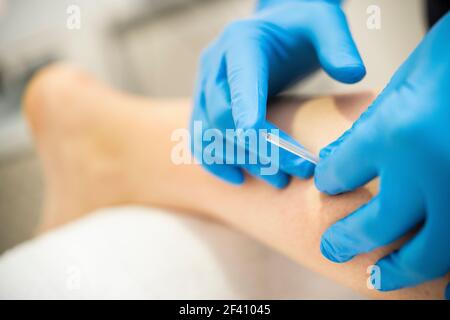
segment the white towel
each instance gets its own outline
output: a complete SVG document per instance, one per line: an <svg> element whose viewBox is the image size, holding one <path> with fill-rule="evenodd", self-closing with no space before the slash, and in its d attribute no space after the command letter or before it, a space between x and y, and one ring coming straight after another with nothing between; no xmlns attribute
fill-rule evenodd
<svg viewBox="0 0 450 320"><path fill-rule="evenodd" d="M318 298L359 298L355 294L298 266L289 260L239 233L219 225L189 217L168 213L162 210L133 207L124 207L102 210L15 247L0 257L0 299L7 299L92 299L203 299Z"/></svg>

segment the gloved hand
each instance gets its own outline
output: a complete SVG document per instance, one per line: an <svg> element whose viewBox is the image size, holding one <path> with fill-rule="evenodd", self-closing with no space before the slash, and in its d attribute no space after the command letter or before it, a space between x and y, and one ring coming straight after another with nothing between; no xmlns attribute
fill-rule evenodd
<svg viewBox="0 0 450 320"><path fill-rule="evenodd" d="M365 184L376 176L380 176L380 192L371 201L329 228L322 237L321 250L328 259L337 262L344 262L359 254L364 253L397 240L416 227L420 226L418 233L398 250L377 262L381 277L381 290L392 290L415 285L445 275L450 269L450 40L450 14L447 14L429 33L396 73L378 98L344 135L321 151L322 160L316 168L315 181L318 189L329 194L336 194L352 190Z"/></svg>
<svg viewBox="0 0 450 320"><path fill-rule="evenodd" d="M320 66L334 79L347 83L353 83L363 78L365 74L365 68L353 41L344 15L336 0L306 1L297 0L271 1L266 0L257 13L250 18L231 23L217 40L212 43L202 54L198 79L194 97L194 108L192 121L202 121L204 130L214 128L221 130L238 128L243 130L261 128L269 126L265 121L267 98L276 94L294 82L308 75ZM276 176L260 176L257 164L249 172L267 181L277 187L283 187L287 184L289 175L305 178L312 175L314 167L308 162L295 157L281 155L279 166L281 170ZM245 180L240 166L230 164L225 165L217 164L207 165L203 161L203 166L212 173L231 183L240 184ZM193 151L197 159L202 156L202 148Z"/></svg>

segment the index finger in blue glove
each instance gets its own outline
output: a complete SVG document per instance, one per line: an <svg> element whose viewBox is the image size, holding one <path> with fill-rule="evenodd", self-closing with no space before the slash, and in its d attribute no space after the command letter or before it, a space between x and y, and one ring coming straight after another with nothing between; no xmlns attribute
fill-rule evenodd
<svg viewBox="0 0 450 320"><path fill-rule="evenodd" d="M205 81L205 104L211 107L205 109L209 122L220 124L221 128L233 129L234 125L232 115L229 111L231 103L230 91L225 69L226 63L222 57L214 57L214 50L208 54L209 61L214 58L217 62L213 64L214 68L209 68L207 79ZM278 162L274 164L282 171L271 175L261 175L261 165L257 164L249 165L246 167L252 175L256 176L279 188L283 187L287 184L288 180L282 173L287 173L302 178L308 178L313 174L314 165L282 149L276 147L278 154L278 159L271 159ZM278 129L274 125L267 122L262 119L260 125L255 130L260 129L271 130ZM244 52L258 51L257 45L253 45L251 41L246 41ZM251 150L244 146L248 153L258 158L258 150ZM294 141L285 132L279 131L281 137L290 141ZM242 76L243 79L252 78L253 74ZM251 95L243 92L242 96L248 97ZM232 83L240 82L241 79L229 82ZM233 68L228 65L228 69ZM259 70L255 72L259 75ZM264 68L256 68L261 70Z"/></svg>
<svg viewBox="0 0 450 320"><path fill-rule="evenodd" d="M341 137L320 151L320 155L322 159L317 166L315 172L315 182L316 186L319 190L328 194L337 194L353 190L365 184L374 178L378 173L378 155L386 151L379 148L383 143L385 138L384 134L389 130L385 127L379 127L385 123L377 121L377 112L395 112L387 108L390 105L398 105L397 95L386 91L386 88L383 92L359 118L353 125L351 129L347 130Z"/></svg>
<svg viewBox="0 0 450 320"><path fill-rule="evenodd" d="M204 130L209 129L213 129L207 126L207 121L203 121L201 119L197 114L193 120L194 121L202 121L202 125L202 131L198 132L192 128L191 129L192 136L191 137L191 149L194 156L202 165L205 169L219 178L223 180L232 184L238 185L244 183L244 178L243 174L239 168L235 166L215 163L206 163L203 156L204 152L203 148L199 147L203 145L203 136ZM226 161L224 157L222 157L222 163L225 163ZM220 155L216 155L216 158L219 159Z"/></svg>
<svg viewBox="0 0 450 320"><path fill-rule="evenodd" d="M240 168L232 165L219 164L213 163L209 164L204 161L203 157L204 153L203 146L203 137L205 130L212 129L212 127L205 112L205 97L203 89L205 80L199 76L197 83L196 93L194 97L194 104L190 127L191 135L191 149L194 156L197 160L201 162L202 166L208 171L223 180L232 184L240 184L244 182L244 176ZM201 131L194 130L194 125L195 121L199 121L203 127ZM217 159L221 157L223 163L226 163L225 155L217 155Z"/></svg>
<svg viewBox="0 0 450 320"><path fill-rule="evenodd" d="M365 184L377 175L377 171L375 159L366 156L366 149L374 146L373 139L377 137L367 131L375 130L366 125L357 125L340 138L321 151L320 155L322 159L315 168L315 182L317 189L331 195L337 194L352 190Z"/></svg>
<svg viewBox="0 0 450 320"><path fill-rule="evenodd" d="M243 129L256 128L265 120L267 103L268 87L268 65L267 58L264 48L260 47L265 45L262 40L263 34L260 21L252 20L244 20L230 25L233 31L229 31L237 34L240 39L236 39L234 45L228 48L225 53L227 70L227 77L230 89L232 113L235 122L236 128Z"/></svg>
<svg viewBox="0 0 450 320"><path fill-rule="evenodd" d="M279 159L279 166L281 170L293 176L300 178L308 178L312 176L314 172L315 166L314 164L282 148L272 146L277 150ZM270 122L266 121L263 127L269 132L273 132L273 130L278 130L279 136L283 139L295 145L301 145L294 139L285 132L281 130L274 125Z"/></svg>
<svg viewBox="0 0 450 320"><path fill-rule="evenodd" d="M402 248L377 262L376 265L380 268L381 282L381 291L388 291L416 285L429 280L444 276L450 269L450 262L447 252L440 252L436 250L444 243L444 249L450 250L449 246L450 240L449 235L441 227L436 230L442 230L445 232L437 232L431 225L435 223L441 223L438 221L426 221L424 226L415 237L403 246Z"/></svg>
<svg viewBox="0 0 450 320"><path fill-rule="evenodd" d="M382 179L380 193L367 204L363 206L348 216L332 225L322 236L321 245L321 250L325 257L334 262L340 263L348 261L356 255L369 252L379 247L390 243L400 238L416 226L424 219L425 213L424 199L422 199L420 192L409 185L398 184L392 181L392 174L386 174Z"/></svg>
<svg viewBox="0 0 450 320"><path fill-rule="evenodd" d="M234 129L234 124L232 116L230 111L231 99L229 95L229 88L225 73L225 63L223 57L216 57L218 62L215 64L215 68L211 68L205 81L205 103L211 108L206 108L204 112L206 115L209 123L220 124L220 128L222 133L227 129ZM261 174L261 165L257 163L253 164L248 163L241 164L237 163L236 154L230 152L226 149L223 156L224 162L223 166L227 167L232 166L236 168L240 167L247 170L250 174L264 181L277 188L284 188L290 180L284 172L279 170L273 174L269 175L265 175ZM244 147L244 151L247 159L249 159L249 153L251 153L257 158L258 154L257 150L252 152ZM234 147L235 141L226 141L224 138L223 143L224 147L228 143L227 147L232 146ZM216 168L215 170L223 174L225 169Z"/></svg>
<svg viewBox="0 0 450 320"><path fill-rule="evenodd" d="M397 251L384 258L376 263L380 267L381 279L381 290L384 291L400 289L400 288L413 286L423 282L444 276L450 271L450 234L448 231L448 226L441 218L441 214L449 207L448 190L444 190L437 188L428 190L428 195L426 199L426 206L427 214L423 226L414 237ZM444 179L448 179L447 175Z"/></svg>
<svg viewBox="0 0 450 320"><path fill-rule="evenodd" d="M254 136L259 139L259 143L248 143L247 138L236 138L239 150L245 150L247 159L251 158L258 159L258 163L254 164L245 163L239 166L247 170L253 175L265 181L278 188L282 188L286 186L289 181L287 174L301 178L309 178L313 174L315 165L302 158L299 157L265 140L264 136L258 131L254 131ZM298 144L296 141L283 131L279 129L269 122L264 122L260 129L267 133L276 134L282 138L294 144Z"/></svg>

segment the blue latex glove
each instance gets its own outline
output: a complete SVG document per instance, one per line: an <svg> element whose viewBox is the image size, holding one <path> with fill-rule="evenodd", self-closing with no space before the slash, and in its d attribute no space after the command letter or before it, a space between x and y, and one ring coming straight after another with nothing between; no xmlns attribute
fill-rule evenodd
<svg viewBox="0 0 450 320"><path fill-rule="evenodd" d="M267 99L284 89L290 84L308 75L320 66L334 79L347 83L353 83L363 78L365 74L365 68L353 41L343 12L336 1L277 1L265 1L260 6L260 10L250 18L234 22L227 26L222 35L207 48L202 55L195 94L192 121L202 121L204 130L214 128L221 130L237 128L244 129L271 127L265 120ZM284 187L288 182L289 174L305 179L313 174L314 167L310 162L281 153L280 158L280 172L273 176L261 176L257 165L243 168L277 187ZM210 172L231 183L240 184L245 179L241 170L243 166L214 164L210 165L202 164ZM192 151L198 160L202 153L201 148ZM199 135L195 139L202 139Z"/></svg>
<svg viewBox="0 0 450 320"><path fill-rule="evenodd" d="M371 201L329 228L322 237L321 248L324 255L334 262L344 262L359 254L364 253L397 240L416 227L420 226L418 233L398 250L377 262L381 273L381 290L392 290L415 285L445 275L450 269L450 40L450 14L447 14L430 32L396 73L378 98L343 136L321 151L322 160L316 168L315 182L318 189L329 194L336 194L352 190L365 184L376 176L380 176L380 192Z"/></svg>

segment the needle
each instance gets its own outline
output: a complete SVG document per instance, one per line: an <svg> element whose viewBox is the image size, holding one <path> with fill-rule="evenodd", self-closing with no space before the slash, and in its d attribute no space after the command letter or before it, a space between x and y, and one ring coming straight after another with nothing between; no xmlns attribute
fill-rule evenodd
<svg viewBox="0 0 450 320"><path fill-rule="evenodd" d="M319 161L319 157L318 157L303 147L294 144L289 142L286 140L278 136L268 133L263 133L264 136L267 141L285 150L306 160L312 163L317 165Z"/></svg>

